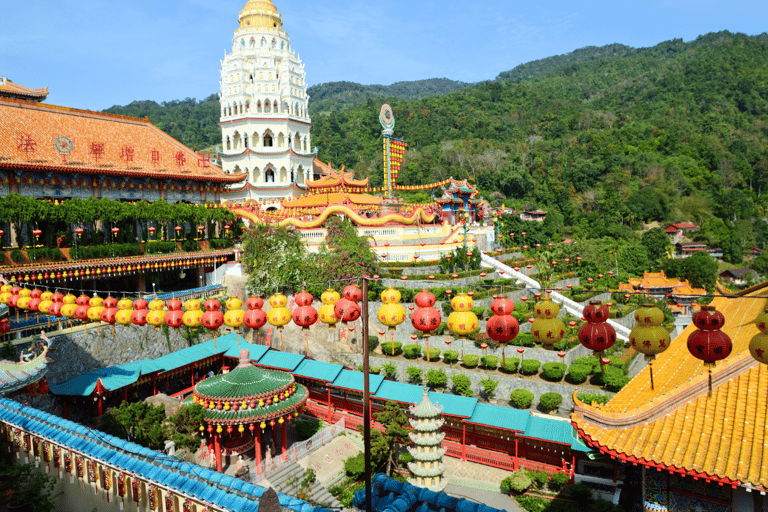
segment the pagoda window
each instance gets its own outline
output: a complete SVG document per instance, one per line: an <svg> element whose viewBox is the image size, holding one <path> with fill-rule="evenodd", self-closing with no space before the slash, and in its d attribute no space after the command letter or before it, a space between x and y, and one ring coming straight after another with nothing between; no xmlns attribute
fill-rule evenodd
<svg viewBox="0 0 768 512"><path fill-rule="evenodd" d="M250 180L254 183L258 183L260 176L260 169L259 171L258 167L255 167L252 172L252 180Z"/></svg>
<svg viewBox="0 0 768 512"><path fill-rule="evenodd" d="M257 103L257 113L262 113L262 105L260 99ZM260 90L260 87L259 88Z"/></svg>
<svg viewBox="0 0 768 512"><path fill-rule="evenodd" d="M244 134L243 139L245 149L247 149L249 148L248 139L248 135L246 134ZM246 171L247 173L247 170Z"/></svg>
<svg viewBox="0 0 768 512"><path fill-rule="evenodd" d="M288 178L288 173L286 168L284 166L282 169L281 167L280 173L279 180L280 178L280 183L284 183L287 182Z"/></svg>
<svg viewBox="0 0 768 512"><path fill-rule="evenodd" d="M281 44L281 50L284 50L285 48L285 41L282 41Z"/></svg>
<svg viewBox="0 0 768 512"><path fill-rule="evenodd" d="M272 147L273 145L273 139L271 134L267 133L264 136L264 147Z"/></svg>
<svg viewBox="0 0 768 512"><path fill-rule="evenodd" d="M282 132L278 134L278 146L279 148L283 148L285 145L285 137Z"/></svg>
<svg viewBox="0 0 768 512"><path fill-rule="evenodd" d="M230 138L231 137L227 136L226 141L226 150L231 150L231 143Z"/></svg>
<svg viewBox="0 0 768 512"><path fill-rule="evenodd" d="M239 132L236 131L234 134L233 141L233 149L239 149L241 142L241 138Z"/></svg>
<svg viewBox="0 0 768 512"><path fill-rule="evenodd" d="M260 143L260 137L258 133L259 132L253 132L252 137L251 135L252 147L254 148L258 147L259 141Z"/></svg>
<svg viewBox="0 0 768 512"><path fill-rule="evenodd" d="M264 37L262 37L261 42L261 46L264 47L266 46L266 38Z"/></svg>
<svg viewBox="0 0 768 512"><path fill-rule="evenodd" d="M271 113L271 105L269 101L270 100L266 100L264 104L264 112L267 113Z"/></svg>
<svg viewBox="0 0 768 512"><path fill-rule="evenodd" d="M281 113L289 113L289 106L287 102L283 102L281 105Z"/></svg>
<svg viewBox="0 0 768 512"><path fill-rule="evenodd" d="M255 43L255 38L252 37L250 40L250 46L251 48L255 47L256 41Z"/></svg>
<svg viewBox="0 0 768 512"><path fill-rule="evenodd" d="M295 140L294 144L294 148L297 150L301 150L301 141L300 137L298 133L296 133L294 140Z"/></svg>
<svg viewBox="0 0 768 512"><path fill-rule="evenodd" d="M304 170L302 166L299 166L298 170L297 179L297 183L299 183L301 184L305 182Z"/></svg>
<svg viewBox="0 0 768 512"><path fill-rule="evenodd" d="M250 112L250 106L249 102L246 102L245 106L245 110L246 112Z"/></svg>
<svg viewBox="0 0 768 512"><path fill-rule="evenodd" d="M290 182L293 183L296 181L295 178L295 171L292 167L290 174Z"/></svg>
<svg viewBox="0 0 768 512"><path fill-rule="evenodd" d="M275 174L274 170L270 169L268 169L265 174L265 183L274 183L275 181Z"/></svg>
<svg viewBox="0 0 768 512"><path fill-rule="evenodd" d="M242 47L245 47L245 43L244 39L241 39L241 43L240 41Z"/></svg>
<svg viewBox="0 0 768 512"><path fill-rule="evenodd" d="M272 42L272 48L276 48L277 46L276 38L275 40L273 37Z"/></svg>
<svg viewBox="0 0 768 512"><path fill-rule="evenodd" d="M276 100L275 100L273 104L273 108L275 113L278 113L278 104ZM273 86L273 91L275 90L275 86Z"/></svg>
<svg viewBox="0 0 768 512"><path fill-rule="evenodd" d="M305 153L307 152L308 142L306 135L304 138L303 145L303 149Z"/></svg>

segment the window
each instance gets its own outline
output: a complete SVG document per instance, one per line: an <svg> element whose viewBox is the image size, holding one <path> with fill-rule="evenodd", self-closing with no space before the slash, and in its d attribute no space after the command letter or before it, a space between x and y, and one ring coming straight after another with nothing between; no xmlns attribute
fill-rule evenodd
<svg viewBox="0 0 768 512"><path fill-rule="evenodd" d="M272 134L266 133L264 136L264 146L267 147L272 147L273 145L273 139L271 135Z"/></svg>
<svg viewBox="0 0 768 512"><path fill-rule="evenodd" d="M275 181L275 174L274 170L270 169L268 169L265 175L265 182L268 183L274 183Z"/></svg>

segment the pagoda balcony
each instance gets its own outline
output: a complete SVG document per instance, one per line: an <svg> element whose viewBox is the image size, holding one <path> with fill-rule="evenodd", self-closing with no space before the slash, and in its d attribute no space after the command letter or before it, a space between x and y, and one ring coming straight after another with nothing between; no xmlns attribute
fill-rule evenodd
<svg viewBox="0 0 768 512"><path fill-rule="evenodd" d="M413 433L409 433L409 437L414 444L425 446L435 446L441 444L445 437L445 433L441 433L436 435L423 437Z"/></svg>
<svg viewBox="0 0 768 512"><path fill-rule="evenodd" d="M435 420L424 423L416 420L410 420L411 425L414 430L421 432L433 432L439 430L444 425L445 421L441 419L439 420Z"/></svg>
<svg viewBox="0 0 768 512"><path fill-rule="evenodd" d="M413 463L408 463L409 470L417 477L438 477L442 476L446 468L446 464L441 464L436 467L432 467L428 468L420 467L419 463L415 463L411 462Z"/></svg>
<svg viewBox="0 0 768 512"><path fill-rule="evenodd" d="M409 447L408 449L409 453L413 456L415 460L419 461L428 462L437 461L441 459L447 453L447 448L441 448L436 451L432 452L425 452L419 451L417 447Z"/></svg>

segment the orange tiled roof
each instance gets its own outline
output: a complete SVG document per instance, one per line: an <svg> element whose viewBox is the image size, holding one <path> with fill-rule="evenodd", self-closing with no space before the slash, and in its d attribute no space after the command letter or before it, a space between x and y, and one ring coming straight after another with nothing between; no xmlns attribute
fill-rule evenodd
<svg viewBox="0 0 768 512"><path fill-rule="evenodd" d="M47 86L44 88L33 89L5 80L0 83L0 97L27 97L36 99L40 101L44 100L49 94Z"/></svg>
<svg viewBox="0 0 768 512"><path fill-rule="evenodd" d="M198 154L144 120L25 101L0 98L0 168L29 169L48 171L170 179L233 183L242 181L247 175L228 175L214 165L202 163ZM27 154L19 146L28 134L35 150ZM98 159L92 150L93 143L104 145ZM157 163L152 163L152 153L155 149L160 158ZM132 154L132 159L122 155Z"/></svg>
<svg viewBox="0 0 768 512"><path fill-rule="evenodd" d="M372 206L378 205L382 202L382 198L367 194L347 193L322 193L318 194L304 196L295 200L290 200L282 201L283 208L299 208L326 207L332 205L349 204L353 205Z"/></svg>
<svg viewBox="0 0 768 512"><path fill-rule="evenodd" d="M750 295L736 298L716 298L712 303L727 318L724 330L733 340L732 356L718 363L712 373L713 395L708 397L708 374L702 362L689 354L686 342L688 335L697 328L692 324L672 342L671 347L653 362L654 391L650 388L649 367L644 369L604 406L592 407L577 401L571 422L592 447L622 460L719 481L731 485L746 484L768 489L768 379L768 366L757 363L751 356L748 347L751 338L758 333L754 320L766 306L766 299L753 296L762 294L764 290L752 290Z"/></svg>
<svg viewBox="0 0 768 512"><path fill-rule="evenodd" d="M638 289L671 288L672 290L671 295L704 295L706 290L692 287L688 280L680 281L679 279L667 278L663 270L657 273L645 271L642 278L629 278L627 283L620 283L618 287L618 291L623 292L631 292Z"/></svg>
<svg viewBox="0 0 768 512"><path fill-rule="evenodd" d="M345 172L345 167L343 164L341 170L334 169L330 164L323 163L319 159L315 159L313 163L313 168L315 173L320 173L323 175L317 180L309 181L305 184L312 189L316 189L338 187L340 186L354 188L367 188L369 181L367 178L363 180L358 180L354 178L354 172Z"/></svg>

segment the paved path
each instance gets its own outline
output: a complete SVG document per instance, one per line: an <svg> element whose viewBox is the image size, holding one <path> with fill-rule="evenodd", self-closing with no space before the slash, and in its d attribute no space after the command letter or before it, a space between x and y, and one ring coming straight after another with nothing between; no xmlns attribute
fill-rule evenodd
<svg viewBox="0 0 768 512"><path fill-rule="evenodd" d="M509 495L487 491L449 484L444 491L448 494L457 497L462 497L469 500L487 505L491 507L509 512L525 512Z"/></svg>

